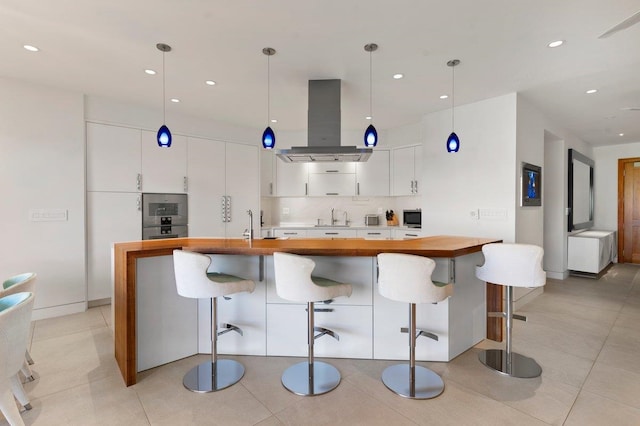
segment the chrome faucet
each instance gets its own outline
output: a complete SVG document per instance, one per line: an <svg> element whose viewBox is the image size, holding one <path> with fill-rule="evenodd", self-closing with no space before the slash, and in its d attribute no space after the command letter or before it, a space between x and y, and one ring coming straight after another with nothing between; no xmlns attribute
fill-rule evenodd
<svg viewBox="0 0 640 426"><path fill-rule="evenodd" d="M348 226L349 222L348 217L348 213L345 209L344 214L344 225L347 226Z"/></svg>
<svg viewBox="0 0 640 426"><path fill-rule="evenodd" d="M332 226L336 224L337 220L337 219L334 218L334 210L336 209L332 208L331 209L331 222L330 222Z"/></svg>
<svg viewBox="0 0 640 426"><path fill-rule="evenodd" d="M248 209L247 213L249 217L249 228L244 230L243 234L242 234L244 238L249 240L253 240L254 236L253 227L253 220L252 211Z"/></svg>

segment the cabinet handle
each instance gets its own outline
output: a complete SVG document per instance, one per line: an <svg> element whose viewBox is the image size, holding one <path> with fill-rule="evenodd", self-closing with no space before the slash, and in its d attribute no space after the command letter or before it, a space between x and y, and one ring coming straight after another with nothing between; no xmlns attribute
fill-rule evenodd
<svg viewBox="0 0 640 426"><path fill-rule="evenodd" d="M298 235L298 233L296 232L285 232L282 234L287 235Z"/></svg>
<svg viewBox="0 0 640 426"><path fill-rule="evenodd" d="M269 194L272 195L273 195L273 183L269 183Z"/></svg>
<svg viewBox="0 0 640 426"><path fill-rule="evenodd" d="M412 234L406 233L405 236L412 237L418 237L418 235L416 234Z"/></svg>
<svg viewBox="0 0 640 426"><path fill-rule="evenodd" d="M227 222L231 222L232 221L231 214L231 203L232 199L231 196L226 196L226 212Z"/></svg>
<svg viewBox="0 0 640 426"><path fill-rule="evenodd" d="M136 207L138 211L140 211L142 210L141 205L141 196L138 195L136 199Z"/></svg>
<svg viewBox="0 0 640 426"><path fill-rule="evenodd" d="M414 180L411 180L411 194L414 194Z"/></svg>
<svg viewBox="0 0 640 426"><path fill-rule="evenodd" d="M339 195L339 193L335 193L331 192L330 193L326 193L326 195L335 195L335 196Z"/></svg>
<svg viewBox="0 0 640 426"><path fill-rule="evenodd" d="M222 196L221 199L221 210L222 222L231 222L231 196Z"/></svg>
<svg viewBox="0 0 640 426"><path fill-rule="evenodd" d="M360 185L358 181L357 186L356 194L359 195L360 195Z"/></svg>
<svg viewBox="0 0 640 426"><path fill-rule="evenodd" d="M325 232L325 235L339 235L339 233L337 232Z"/></svg>
<svg viewBox="0 0 640 426"><path fill-rule="evenodd" d="M305 195L308 195L308 183L305 183Z"/></svg>
<svg viewBox="0 0 640 426"><path fill-rule="evenodd" d="M415 182L415 186L414 184L415 190L415 194L418 194L418 182L417 180L413 181Z"/></svg>
<svg viewBox="0 0 640 426"><path fill-rule="evenodd" d="M381 235L381 233L379 232L368 232L367 235Z"/></svg>
<svg viewBox="0 0 640 426"><path fill-rule="evenodd" d="M326 170L326 173L337 173L340 171L338 170Z"/></svg>
<svg viewBox="0 0 640 426"><path fill-rule="evenodd" d="M188 179L185 175L185 177L183 177L183 184L184 192L188 192Z"/></svg>
<svg viewBox="0 0 640 426"><path fill-rule="evenodd" d="M136 186L137 190L141 190L142 186L142 176L139 172L137 175L136 184Z"/></svg>

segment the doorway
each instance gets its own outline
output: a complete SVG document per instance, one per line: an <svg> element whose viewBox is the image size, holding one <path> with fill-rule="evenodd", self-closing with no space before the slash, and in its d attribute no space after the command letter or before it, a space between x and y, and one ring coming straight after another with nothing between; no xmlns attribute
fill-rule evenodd
<svg viewBox="0 0 640 426"><path fill-rule="evenodd" d="M621 263L640 263L640 157L621 159L618 160L618 258Z"/></svg>

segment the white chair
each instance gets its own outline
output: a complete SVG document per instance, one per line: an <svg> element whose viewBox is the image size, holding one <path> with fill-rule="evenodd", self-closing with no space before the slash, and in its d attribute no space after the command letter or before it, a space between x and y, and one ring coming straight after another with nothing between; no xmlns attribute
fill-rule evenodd
<svg viewBox="0 0 640 426"><path fill-rule="evenodd" d="M481 248L485 259L484 265L476 267L476 275L478 279L494 284L503 285L506 289L504 312L488 313L489 316L506 318L506 350L493 349L482 351L479 355L479 359L484 365L505 375L521 378L531 378L541 376L542 368L531 358L519 354L512 351L512 335L513 319L526 320L525 316L513 314L513 287L524 287L531 288L544 286L546 282L546 272L542 269L543 249L536 245L521 244L493 243L485 245Z"/></svg>
<svg viewBox="0 0 640 426"><path fill-rule="evenodd" d="M307 303L307 324L308 358L306 362L297 363L284 371L281 381L284 387L293 393L304 396L310 396L324 394L337 387L341 379L339 371L333 366L325 362L315 361L314 356L314 340L324 335L328 335L339 340L339 336L334 332L328 329L314 326L314 302L327 301L343 296L349 297L352 293L352 286L322 277L312 276L312 272L315 267L315 262L310 259L294 254L276 252L273 256L274 262L276 291L279 297L294 302ZM323 308L322 312L330 312L332 308Z"/></svg>
<svg viewBox="0 0 640 426"><path fill-rule="evenodd" d="M4 297L13 294L21 292L30 292L35 294L35 285L37 274L35 273L21 273L23 274L16 275L9 278L4 281L0 290L0 297ZM30 365L35 364L30 354L28 348L25 352L25 362L20 370L28 381L33 381L34 379L33 374L29 366Z"/></svg>
<svg viewBox="0 0 640 426"><path fill-rule="evenodd" d="M253 292L255 288L255 282L235 276L216 272L207 272L212 261L210 257L203 254L174 249L173 255L176 286L178 295L189 298L211 298L211 322L212 326L211 341L211 361L200 364L193 368L184 376L183 385L191 391L202 393L221 390L238 382L244 376L244 367L238 361L217 358L217 337L230 331L235 331L242 335L242 330L235 325L223 324L224 330L218 332L217 315L217 298L241 292Z"/></svg>
<svg viewBox="0 0 640 426"><path fill-rule="evenodd" d="M416 329L416 304L435 303L445 300L453 294L453 284L434 283L431 278L435 263L432 259L414 255L394 253L381 253L377 257L379 271L378 282L378 290L381 296L392 300L409 304L409 327L399 330L408 333L409 341L409 364L397 364L384 369L382 376L382 381L388 389L401 396L413 399L424 399L433 398L441 394L444 389L444 383L441 377L431 370L424 367L415 365L415 351L417 337L422 336L438 341L438 336L430 332Z"/></svg>
<svg viewBox="0 0 640 426"><path fill-rule="evenodd" d="M24 355L28 340L34 297L33 293L26 292L13 294L0 299L0 409L10 425L25 425L14 400L14 395L26 410L30 410L31 406L18 377L18 373L24 361Z"/></svg>

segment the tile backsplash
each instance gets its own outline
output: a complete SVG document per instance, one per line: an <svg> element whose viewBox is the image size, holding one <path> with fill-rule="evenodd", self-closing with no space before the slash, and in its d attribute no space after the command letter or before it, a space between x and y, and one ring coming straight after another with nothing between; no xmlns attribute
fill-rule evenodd
<svg viewBox="0 0 640 426"><path fill-rule="evenodd" d="M261 204L264 226L285 226L289 225L308 226L316 225L319 219L321 225L329 225L331 221L331 209L334 209L334 218L338 220L337 224L344 224L345 212L351 226L363 226L365 214L376 214L380 216L380 223L385 223L385 210L395 210L401 225L402 219L402 209L410 209L423 208L421 197L409 196L405 197L261 197ZM377 213L381 208L382 214Z"/></svg>

